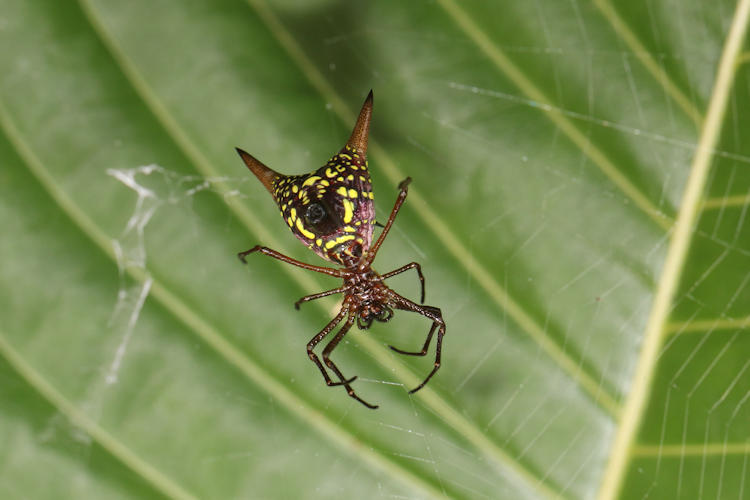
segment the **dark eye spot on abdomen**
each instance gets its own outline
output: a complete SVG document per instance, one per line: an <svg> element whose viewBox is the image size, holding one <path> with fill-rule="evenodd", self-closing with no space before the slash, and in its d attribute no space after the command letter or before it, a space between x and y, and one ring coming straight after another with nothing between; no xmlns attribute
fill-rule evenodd
<svg viewBox="0 0 750 500"><path fill-rule="evenodd" d="M308 207L305 213L305 218L307 223L314 226L318 224L327 216L325 208L321 204L317 203L311 203Z"/></svg>

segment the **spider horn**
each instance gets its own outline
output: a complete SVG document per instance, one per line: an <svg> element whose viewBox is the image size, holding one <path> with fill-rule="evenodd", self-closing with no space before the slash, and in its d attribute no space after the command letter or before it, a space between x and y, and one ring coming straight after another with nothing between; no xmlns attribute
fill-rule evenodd
<svg viewBox="0 0 750 500"><path fill-rule="evenodd" d="M372 112L373 102L373 93L371 89L362 107L350 138L347 143L348 146L355 148L363 155L366 155L368 142L369 129Z"/></svg>
<svg viewBox="0 0 750 500"><path fill-rule="evenodd" d="M248 153L240 148L236 148L237 152L247 166L269 192L273 195L273 182L283 176L268 167Z"/></svg>

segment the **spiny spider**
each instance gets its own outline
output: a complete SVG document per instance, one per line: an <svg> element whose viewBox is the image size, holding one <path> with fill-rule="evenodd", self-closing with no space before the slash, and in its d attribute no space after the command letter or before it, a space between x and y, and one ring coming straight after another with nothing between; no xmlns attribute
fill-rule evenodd
<svg viewBox="0 0 750 500"><path fill-rule="evenodd" d="M353 131L346 145L322 167L310 174L287 176L274 171L238 147L237 152L250 170L271 194L281 210L281 215L296 237L323 259L344 266L340 268L322 267L301 262L264 246L256 246L237 255L244 264L248 254L258 252L295 266L343 279L343 286L303 297L294 304L297 310L302 303L342 292L344 297L339 313L307 343L307 354L321 372L328 386L344 386L350 396L372 410L378 407L361 399L349 385L358 377L345 378L329 356L355 322L360 329L368 329L373 321L386 322L392 318L394 309L416 312L433 321L421 351L411 352L388 346L394 351L405 355L424 356L437 329L436 357L433 368L423 382L409 392L413 393L423 388L440 367L442 339L445 333L445 325L439 308L416 304L393 291L384 284L383 280L415 268L421 285L421 304L425 298L424 280L419 263L413 262L385 274L378 274L371 265L407 195L407 189L411 179L407 178L399 184L399 193L390 215L378 239L372 245L373 227L376 223L372 189L366 156L373 99L371 90L363 105ZM333 380L313 350L342 321L346 321L322 351L323 362L339 379Z"/></svg>

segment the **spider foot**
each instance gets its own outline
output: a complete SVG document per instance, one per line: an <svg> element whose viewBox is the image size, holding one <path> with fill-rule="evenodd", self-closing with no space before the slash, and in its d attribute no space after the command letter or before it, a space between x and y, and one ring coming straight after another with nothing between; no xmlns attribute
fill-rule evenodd
<svg viewBox="0 0 750 500"><path fill-rule="evenodd" d="M418 352L405 351L395 347L389 344L389 348L398 353L404 355L418 356L422 356L426 355L427 351L427 350L418 351Z"/></svg>
<svg viewBox="0 0 750 500"><path fill-rule="evenodd" d="M345 380L342 379L341 381L335 382L331 380L326 380L327 385L331 387L336 386L340 386L342 385L347 386L352 382L357 379L357 376L354 376L350 378Z"/></svg>
<svg viewBox="0 0 750 500"><path fill-rule="evenodd" d="M435 363L434 368L424 380L423 382L413 389L409 391L409 394L413 394L423 388L437 371L440 367L440 363Z"/></svg>
<svg viewBox="0 0 750 500"><path fill-rule="evenodd" d="M256 246L248 250L241 252L237 254L239 259L244 263L247 264L246 257L248 255L251 253L258 251L261 247L257 244Z"/></svg>
<svg viewBox="0 0 750 500"><path fill-rule="evenodd" d="M402 190L406 189L408 185L409 185L412 179L409 177L408 177L402 181L401 182L398 187L401 191Z"/></svg>
<svg viewBox="0 0 750 500"><path fill-rule="evenodd" d="M413 389L408 391L409 394L414 394L425 386L425 382L422 383Z"/></svg>
<svg viewBox="0 0 750 500"><path fill-rule="evenodd" d="M365 401L358 396L357 395L351 387L348 387L347 390L348 395L354 399L358 401L365 406L370 409L376 409L380 407L377 405L373 405Z"/></svg>

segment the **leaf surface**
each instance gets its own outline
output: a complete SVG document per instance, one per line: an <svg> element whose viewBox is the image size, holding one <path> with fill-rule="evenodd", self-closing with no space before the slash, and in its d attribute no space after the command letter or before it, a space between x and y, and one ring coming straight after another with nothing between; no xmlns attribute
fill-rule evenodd
<svg viewBox="0 0 750 500"><path fill-rule="evenodd" d="M113 2L86 0L63 7L57 2L2 0L0 27L0 213L5 235L0 241L0 430L0 494L5 498L401 498L675 498L699 493L703 498L742 498L747 490L750 324L750 152L747 143L747 1L706 6L701 2L454 2L213 1ZM433 357L407 359L386 348L417 349L430 327L426 320L401 312L388 324L350 333L333 356L361 397L381 407L371 412L322 380L303 347L335 314L338 301L331 298L292 308L298 297L336 287L339 283L253 254L244 267L235 254L260 243L307 262L322 264L289 233L267 193L235 156L238 145L282 173L312 172L343 145L368 89L376 95L369 156L379 220L387 219L401 179L414 178L406 203L375 264L383 272L417 260L425 271L428 304L440 307L448 325L441 370L422 392L407 394L431 369ZM409 272L390 281L394 290L418 299L418 279Z"/></svg>

